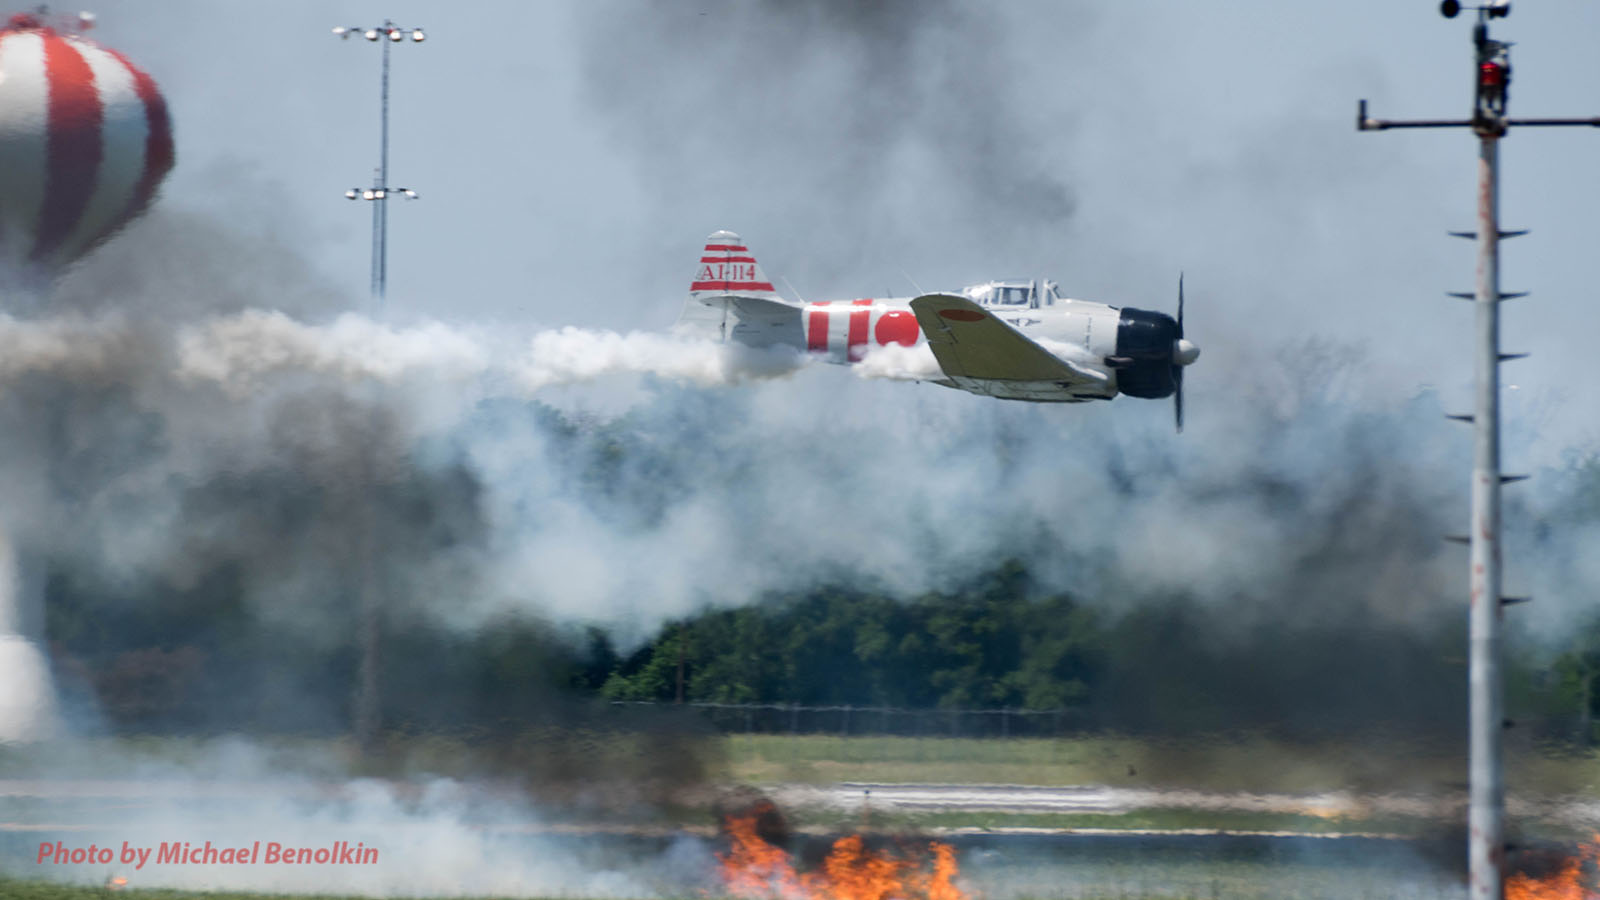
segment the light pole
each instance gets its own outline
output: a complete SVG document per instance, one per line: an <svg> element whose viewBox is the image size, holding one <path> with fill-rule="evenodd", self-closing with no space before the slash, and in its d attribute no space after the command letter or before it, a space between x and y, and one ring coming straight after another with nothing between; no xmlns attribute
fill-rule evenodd
<svg viewBox="0 0 1600 900"><path fill-rule="evenodd" d="M384 311L386 288L386 262L387 200L392 194L415 200L416 192L403 188L393 188L388 185L389 90L390 46L409 40L413 43L423 42L427 36L421 28L400 28L387 18L382 26L374 28L336 26L331 31L345 41L356 34L371 42L382 43L380 99L380 150L379 161L371 188L349 190L344 195L350 199L365 199L373 202L372 267L370 288L374 303L374 314L381 317Z"/></svg>
<svg viewBox="0 0 1600 900"><path fill-rule="evenodd" d="M384 170L386 166L387 105L385 101L384 151L382 155L383 162L375 169L373 185L369 187L348 189L344 195L347 199L373 202L373 223L371 291L374 318L382 319L385 311L386 288L387 202L392 196L414 201L419 195L409 188L387 186Z"/></svg>
<svg viewBox="0 0 1600 900"><path fill-rule="evenodd" d="M1500 230L1498 214L1498 146L1510 126L1600 126L1600 119L1509 119L1506 110L1510 78L1509 44L1489 38L1489 19L1507 16L1510 0L1491 0L1485 6L1474 6L1478 20L1473 30L1475 101L1470 120L1382 120L1368 117L1365 99L1358 103L1357 129L1469 127L1480 141L1477 175L1477 222L1475 231L1450 234L1476 241L1477 258L1475 291L1451 294L1474 302L1476 335L1474 352L1475 400L1473 413L1450 417L1473 424L1475 430L1469 535L1449 538L1470 547L1469 640L1470 747L1469 752L1469 887L1472 900L1503 899L1505 851L1503 756L1504 702L1501 666L1503 607L1526 599L1502 595L1501 485L1526 477L1501 474L1498 364L1524 355L1499 352L1499 303L1523 295L1499 290L1499 240L1526 232ZM1439 9L1446 18L1454 18L1464 7L1456 0L1444 0Z"/></svg>
<svg viewBox="0 0 1600 900"><path fill-rule="evenodd" d="M379 664L382 604L376 563L378 519L375 508L377 447L368 444L360 455L361 469L354 489L361 492L357 558L360 567L358 644L359 668L354 699L353 733L360 751L369 754L376 750L381 714ZM415 190L388 185L389 59L390 46L408 40L420 44L426 37L421 28L402 29L387 19L381 28L334 27L333 33L346 40L353 34L382 44L380 154L371 188L351 188L344 193L349 200L365 199L373 204L371 287L373 317L381 319L385 312L387 203L391 197L417 198ZM378 418L377 408L374 404L372 422L375 435Z"/></svg>

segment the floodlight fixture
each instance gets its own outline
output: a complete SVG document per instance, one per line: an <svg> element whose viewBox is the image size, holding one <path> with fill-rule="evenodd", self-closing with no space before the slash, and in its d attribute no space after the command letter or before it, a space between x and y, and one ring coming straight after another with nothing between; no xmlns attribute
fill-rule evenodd
<svg viewBox="0 0 1600 900"><path fill-rule="evenodd" d="M419 195L415 190L404 187L375 187L352 188L345 191L344 196L351 200L362 199L371 201L395 198L410 200L419 199Z"/></svg>
<svg viewBox="0 0 1600 900"><path fill-rule="evenodd" d="M1470 9L1479 12L1481 18L1503 18L1509 15L1511 8L1511 0L1491 0L1487 4L1479 6L1464 6L1457 0L1444 0L1440 5L1440 13L1447 18L1455 18L1462 9Z"/></svg>

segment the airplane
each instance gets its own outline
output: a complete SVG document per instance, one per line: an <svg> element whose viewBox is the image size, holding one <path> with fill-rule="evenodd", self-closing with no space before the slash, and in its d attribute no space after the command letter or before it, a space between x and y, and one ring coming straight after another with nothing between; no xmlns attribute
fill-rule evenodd
<svg viewBox="0 0 1600 900"><path fill-rule="evenodd" d="M1182 277L1179 281L1177 316L1064 297L1055 282L1041 279L993 281L972 285L957 293L925 293L910 300L871 298L816 302L791 301L780 296L739 234L721 229L708 237L675 331L697 333L758 348L789 346L837 364L858 365L876 348L927 346L939 367L925 380L980 395L1009 400L1070 403L1112 399L1119 393L1141 398L1173 398L1177 430L1183 425L1183 372L1199 357L1199 348L1184 337Z"/></svg>

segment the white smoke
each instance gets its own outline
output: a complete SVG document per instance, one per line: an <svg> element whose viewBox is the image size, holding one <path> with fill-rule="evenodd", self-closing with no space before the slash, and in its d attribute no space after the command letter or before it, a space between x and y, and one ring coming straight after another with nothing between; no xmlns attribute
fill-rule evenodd
<svg viewBox="0 0 1600 900"><path fill-rule="evenodd" d="M42 648L36 641L19 633L0 631L0 676L5 682L5 691L0 696L0 745L46 740L58 736L60 728L59 712L53 680ZM6 597L0 603L12 602Z"/></svg>
<svg viewBox="0 0 1600 900"><path fill-rule="evenodd" d="M8 379L26 373L45 372L78 379L107 374L118 364L125 362L133 355L135 337L125 317L117 314L104 314L97 316L65 315L42 319L22 319L0 312L0 379Z"/></svg>
<svg viewBox="0 0 1600 900"><path fill-rule="evenodd" d="M634 618L636 597L653 590L665 601L640 627L699 602L708 559L725 560L732 582L754 589L780 584L788 568L755 563L770 551L728 555L720 547L745 529L723 486L704 496L689 496L664 512L669 527L619 532L588 501L565 494L551 479L560 464L546 434L491 428L478 411L485 402L539 403L558 388L582 384L637 385L642 378L699 389L772 382L806 368L813 358L786 347L759 349L675 335L573 328L501 332L433 321L394 326L351 313L312 323L275 310L249 309L191 319L176 326L117 313L0 320L0 399L9 395L14 437L1 456L14 484L4 519L28 530L31 548L118 579L160 577L187 583L203 573L207 552L256 553L250 542L266 537L247 509L197 520L184 495L238 474L274 479L287 472L323 490L346 491L375 447L391 467L416 465L406 457L418 441L448 439L485 492L480 513L488 517L490 555L448 563L431 579L460 579L460 565L488 581L484 612L529 602L526 586L552 580L530 576L529 567L558 567L564 589L541 592L535 603L559 602L558 610L616 621ZM284 597L314 594L316 581L336 574L304 554L250 583L271 609L285 608ZM880 348L857 375L888 380L937 371L926 348ZM79 458L52 442L73 434L117 452L88 472L71 470ZM88 501L72 515L53 486L60 483ZM647 577L615 564L618 559L652 559ZM405 579L422 578L431 561L413 558ZM117 447L154 427L159 440ZM728 433L746 440L748 423L729 423ZM631 402L650 402L651 388Z"/></svg>
<svg viewBox="0 0 1600 900"><path fill-rule="evenodd" d="M649 374L704 386L734 384L751 379L778 377L790 374L805 364L805 357L788 347L756 349L736 344L722 344L671 335L640 332L620 333L571 327L541 332L533 337L524 357L516 363L516 382L529 391L620 374Z"/></svg>
<svg viewBox="0 0 1600 900"><path fill-rule="evenodd" d="M588 836L582 853L511 784L430 776L394 780L307 774L340 765L330 748L302 747L289 763L270 748L234 738L187 746L182 765L91 743L52 746L44 777L0 780L0 795L29 801L7 824L24 858L0 860L13 875L74 883L100 884L121 877L127 888L332 893L377 896L633 897L682 896L704 885L715 863L704 841L685 835L671 841L618 841L607 849ZM290 848L332 849L337 841L378 851L374 863L265 864L269 842ZM257 864L158 862L161 844L201 849L208 843L215 848L255 848ZM68 851L95 845L116 850L111 863L37 861L42 846L47 854L59 840ZM89 828L61 829L62 817L83 821ZM149 855L122 858L123 844ZM28 810L50 810L39 822Z"/></svg>
<svg viewBox="0 0 1600 900"><path fill-rule="evenodd" d="M908 347L898 344L891 344L869 348L863 359L851 370L859 377L898 380L926 381L941 378L943 373L931 349L926 343Z"/></svg>
<svg viewBox="0 0 1600 900"><path fill-rule="evenodd" d="M334 386L369 380L388 384L422 376L435 381L462 382L483 376L513 384L524 394L621 375L649 375L704 387L788 376L807 364L808 357L788 347L754 348L665 334L566 327L535 332L522 339L432 321L406 326L387 325L351 312L320 325L302 321L276 310L249 309L182 324L168 337L150 323L139 324L120 314L21 319L0 313L0 381L28 374L47 374L82 383L85 379L161 369L179 383L214 383L232 394L249 394L274 377L312 378ZM898 364L863 368L863 377L906 378Z"/></svg>
<svg viewBox="0 0 1600 900"><path fill-rule="evenodd" d="M292 373L348 379L369 378L387 382L423 370L431 377L458 380L481 373L490 363L483 340L433 321L409 328L389 328L361 315L343 314L327 325L318 326L299 322L276 310L247 310L239 314L213 319L179 329L176 340L178 378L215 381L243 391L262 376Z"/></svg>
<svg viewBox="0 0 1600 900"><path fill-rule="evenodd" d="M1293 543L1282 515L1244 485L1274 473L1316 502L1338 505L1346 496L1337 449L1359 416L1392 417L1399 401L1350 386L1369 366L1345 353L1310 347L1244 365L1243 403L1193 411L1182 473L1140 479L1136 501L1120 495L1112 469L1164 471L1165 405L1129 400L1069 411L992 401L933 386L861 384L826 366L789 381L811 358L786 348L760 350L664 334L568 328L519 332L429 321L395 326L348 313L317 324L268 309L196 318L175 328L119 315L0 319L0 393L45 381L65 396L119 384L86 412L52 399L23 404L9 463L14 489L7 520L31 523L43 548L124 576L197 571L196 548L227 546L248 556L251 527L217 518L199 535L178 490L201 489L224 473L296 470L311 484L341 484L371 423L338 410L351 403L385 409L387 465L462 465L480 487L486 544L431 578L483 577L478 600L457 605L446 615L466 622L512 605L619 622L640 630L705 601L737 602L759 592L853 571L905 592L927 589L953 569L980 565L1009 544L976 523L1002 509L1011 529L1072 535L1073 553L1098 562L1075 570L1048 553L1038 563L1080 589L1105 570L1150 589L1246 594L1297 563L1293 552L1239 559L1232 546ZM539 403L557 387L637 384L655 378L623 406L633 449L610 479L615 492L661 496L635 511L605 508L565 483L569 453L542 427L509 424L485 413L485 402ZM122 439L125 416L160 426L160 442L97 467L81 513L64 520L48 468L63 464L50 436L100 428ZM874 347L850 374L871 381L929 380L940 373L928 347ZM319 570L294 564L275 569L276 591L304 592ZM690 461L702 453L743 468L737 483ZM417 442L442 440L452 448L448 457L406 461ZM71 427L38 418L71 413L90 417ZM1196 370L1201 379L1233 377L1213 366ZM1411 465L1443 468L1437 452ZM655 596L648 618L637 619L645 595ZM1220 485L1203 504L1194 498L1206 484ZM739 393L695 393L736 384Z"/></svg>
<svg viewBox="0 0 1600 900"><path fill-rule="evenodd" d="M0 745L45 740L58 736L62 725L52 677L42 644L42 584L39 579L30 577L10 540L0 533L0 686Z"/></svg>
<svg viewBox="0 0 1600 900"><path fill-rule="evenodd" d="M651 375L701 386L737 384L747 380L787 376L805 364L806 358L790 348L759 349L663 334L598 330L569 327L535 332L527 338L491 337L481 329L453 327L434 321L406 327L389 326L357 314L345 314L324 325L305 324L277 311L249 310L181 327L177 332L175 374L181 380L219 383L231 392L248 392L272 376L313 377L337 384L369 379L389 383L416 377L458 383L481 376L511 384L530 395L547 388L577 384L615 375ZM41 347L32 356L61 366L75 360L60 326L48 321L35 325L36 338L21 326L13 329Z"/></svg>

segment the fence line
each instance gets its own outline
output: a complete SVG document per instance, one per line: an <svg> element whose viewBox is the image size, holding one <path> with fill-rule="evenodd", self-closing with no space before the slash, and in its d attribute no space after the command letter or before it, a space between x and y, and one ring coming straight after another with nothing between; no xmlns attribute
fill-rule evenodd
<svg viewBox="0 0 1600 900"><path fill-rule="evenodd" d="M1073 709L989 708L917 708L878 706L695 702L679 704L668 701L617 701L610 701L613 707L640 706L662 708L682 707L697 710L714 728L727 733L760 733L993 737L1050 737L1079 731L1088 723L1085 712Z"/></svg>

